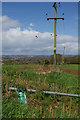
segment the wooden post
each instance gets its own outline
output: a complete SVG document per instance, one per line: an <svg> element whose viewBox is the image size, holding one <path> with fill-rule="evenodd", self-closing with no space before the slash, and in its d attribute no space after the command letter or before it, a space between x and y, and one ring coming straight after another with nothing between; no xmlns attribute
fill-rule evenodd
<svg viewBox="0 0 80 120"><path fill-rule="evenodd" d="M49 20L51 19L52 21L54 19L54 68L56 68L56 23L57 19L61 19L64 20L64 18L56 18L57 16L57 5L55 1L53 6L54 8L54 18L48 18L46 19ZM59 2L59 4L60 4L60 3ZM47 15L47 14L46 13L46 15Z"/></svg>
<svg viewBox="0 0 80 120"><path fill-rule="evenodd" d="M54 19L54 68L56 68L56 19ZM57 8L56 2L55 1L54 8L54 18L56 18L56 14Z"/></svg>

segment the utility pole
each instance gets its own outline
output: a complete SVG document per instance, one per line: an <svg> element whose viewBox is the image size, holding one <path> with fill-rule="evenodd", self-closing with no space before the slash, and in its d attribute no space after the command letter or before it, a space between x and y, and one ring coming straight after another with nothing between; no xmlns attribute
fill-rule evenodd
<svg viewBox="0 0 80 120"><path fill-rule="evenodd" d="M62 64L64 64L64 56L65 48L64 46L63 53L62 60Z"/></svg>
<svg viewBox="0 0 80 120"><path fill-rule="evenodd" d="M55 1L53 6L54 8L54 18L47 18L47 20L54 19L54 68L56 68L56 23L57 19L61 19L64 20L64 18L56 18L57 16L57 5ZM59 4L60 4L60 3L59 2Z"/></svg>
<svg viewBox="0 0 80 120"><path fill-rule="evenodd" d="M54 19L54 68L56 68L56 19ZM57 6L55 2L54 4L54 18L56 18L57 8Z"/></svg>

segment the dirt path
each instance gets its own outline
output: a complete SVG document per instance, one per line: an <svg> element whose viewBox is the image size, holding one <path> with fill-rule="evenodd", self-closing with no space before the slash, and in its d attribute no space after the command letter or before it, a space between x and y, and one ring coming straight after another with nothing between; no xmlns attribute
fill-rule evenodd
<svg viewBox="0 0 80 120"><path fill-rule="evenodd" d="M67 68L68 69L61 69L61 70L66 72L70 74L76 75L80 75L80 72L76 70L71 70Z"/></svg>
<svg viewBox="0 0 80 120"><path fill-rule="evenodd" d="M49 65L50 66L37 67L31 67L27 66L25 67L17 68L17 70L22 70L31 69L36 70L37 73L42 74L48 73L52 71L60 72L60 69L54 69L53 67Z"/></svg>
<svg viewBox="0 0 80 120"><path fill-rule="evenodd" d="M79 75L80 75L80 72L76 70L71 70L67 68L65 69L66 68L62 69L54 69L53 66L49 65L50 66L37 67L30 67L28 66L17 68L17 70L22 70L31 69L36 70L37 73L41 74L50 73L52 71L61 72L59 71L64 71L68 73L68 74Z"/></svg>

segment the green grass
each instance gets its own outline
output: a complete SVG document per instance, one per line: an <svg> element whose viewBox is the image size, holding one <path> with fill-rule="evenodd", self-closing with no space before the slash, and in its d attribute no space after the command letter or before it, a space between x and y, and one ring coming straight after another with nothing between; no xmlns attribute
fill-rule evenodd
<svg viewBox="0 0 80 120"><path fill-rule="evenodd" d="M68 65L59 65L59 68L63 68L71 70L77 70L78 71L80 65L76 64L70 64Z"/></svg>
<svg viewBox="0 0 80 120"><path fill-rule="evenodd" d="M65 108L66 110L66 107L69 112L68 107L69 106L70 106L70 102L71 98L69 97L67 98L67 102L64 96L62 99L62 97L58 97L54 96L56 97L50 96L44 96L44 97L43 101L42 98L41 94L39 98L36 98L37 94L34 95L32 95L32 97L34 100L31 104L31 101L28 102L29 105L24 106L26 105L23 104L18 102L18 99L13 96L6 98L4 98L3 103L3 118L33 118L31 117L38 118L53 118L51 117L55 118L55 111L56 113L56 118L60 118L61 116L61 110L63 106L63 103L65 103ZM76 102L75 103L73 102L71 103L72 105L71 112L70 116L68 112L67 114L66 111L64 111L63 118L79 118L78 113L76 112L78 105L75 106L76 103L77 101L78 103L78 99L76 97L75 100ZM58 101L61 100L61 102L59 102L59 105L57 101ZM27 95L28 96L27 98L31 97L29 96L31 95ZM50 110L50 105L51 107L51 113ZM52 109L53 111L53 116L52 113ZM74 102L74 99L73 100Z"/></svg>
<svg viewBox="0 0 80 120"><path fill-rule="evenodd" d="M3 112L2 114L3 118L13 118L11 117L18 118L56 118L54 117L59 118L61 117L61 109L63 109L63 102L65 105L64 109L65 107L64 113L62 113L62 117L65 118L78 118L79 116L77 109L78 110L78 104L79 99L77 98L72 98L72 102L70 97L59 96L53 95L45 95L40 91L45 90L57 92L63 92L67 93L78 94L79 93L78 80L78 76L73 75L63 72L57 72L53 71L44 75L40 74L37 74L34 70L28 69L20 71L16 69L20 67L24 67L24 65L3 65L2 68L3 86L2 84L3 100ZM8 87L16 87L19 89L17 90L21 90L26 93L28 105L25 105L21 103L19 103L17 93L12 91L10 97L8 94L6 97L6 93L5 86L8 82ZM25 88L31 89L35 89L38 91L35 93L27 93L25 90ZM40 65L28 65L31 67L37 67ZM70 100L71 102L71 109L70 106ZM73 66L76 67L76 65ZM67 64L66 66L68 66ZM70 111L70 115L69 113Z"/></svg>
<svg viewBox="0 0 80 120"><path fill-rule="evenodd" d="M35 64L37 65L33 64L29 64L26 66L33 67L42 67L42 65L39 65Z"/></svg>

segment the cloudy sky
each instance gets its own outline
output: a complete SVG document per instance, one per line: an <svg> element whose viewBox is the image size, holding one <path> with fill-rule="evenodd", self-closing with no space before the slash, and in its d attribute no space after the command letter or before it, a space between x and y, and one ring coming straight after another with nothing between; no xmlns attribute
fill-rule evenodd
<svg viewBox="0 0 80 120"><path fill-rule="evenodd" d="M54 2L48 2L44 3L44 2L39 3L25 2L16 2L12 3L8 2L4 2L2 5L2 17L0 15L0 22L2 18L2 52L5 55L52 55L54 52L53 47L54 49L54 22L53 20L47 21L46 18L46 13L48 13L48 17L54 17L54 8L52 7L53 3ZM60 20L57 20L57 53L63 54L63 48L66 47L65 52L66 55L74 55L78 54L78 3L76 2L72 3L64 2L65 3L61 3L61 7L58 6L57 9L57 17L64 17L65 20L64 21ZM64 12L64 16L62 15Z"/></svg>

